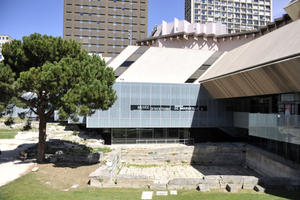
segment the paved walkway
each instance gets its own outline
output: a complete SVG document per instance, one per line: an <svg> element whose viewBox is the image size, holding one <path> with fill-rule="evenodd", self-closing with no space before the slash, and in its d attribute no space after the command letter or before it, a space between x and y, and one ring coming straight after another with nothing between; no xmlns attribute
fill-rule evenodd
<svg viewBox="0 0 300 200"><path fill-rule="evenodd" d="M26 161L24 162L17 159L17 155L18 156L20 151L22 151L30 146L34 145L34 143L26 141L27 140L7 139L0 139L0 149L2 153L1 152L0 159L0 187L20 177L30 171L31 169L34 165L34 163L30 161Z"/></svg>

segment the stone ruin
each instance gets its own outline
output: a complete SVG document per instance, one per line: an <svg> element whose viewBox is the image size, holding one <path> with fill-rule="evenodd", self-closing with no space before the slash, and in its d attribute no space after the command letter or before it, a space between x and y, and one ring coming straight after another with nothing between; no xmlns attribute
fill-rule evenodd
<svg viewBox="0 0 300 200"><path fill-rule="evenodd" d="M253 190L259 192L263 192L265 188L272 189L288 189L293 190L300 189L300 167L286 161L274 155L252 146L241 143L208 143L193 146L175 145L171 146L167 145L161 146L127 146L111 153L107 159L107 162L89 176L91 186L106 188L116 187L131 188L143 188L163 190L168 189L195 189L205 192L212 190L222 190L230 192L237 192L240 190ZM179 166L186 165L192 168L199 170L200 175L193 177L186 177L182 176L178 178L170 176L164 180L156 179L146 173L152 168L157 168L161 170L167 169L167 166ZM134 173L128 174L122 172L123 168L128 165L140 165L142 168L133 168ZM144 174L138 173L144 170ZM147 167L148 164L149 169L142 169ZM211 169L218 169L216 172Z"/></svg>

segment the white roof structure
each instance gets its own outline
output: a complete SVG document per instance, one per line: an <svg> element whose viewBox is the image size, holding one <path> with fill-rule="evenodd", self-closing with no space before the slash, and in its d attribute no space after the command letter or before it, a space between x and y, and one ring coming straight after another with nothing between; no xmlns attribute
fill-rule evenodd
<svg viewBox="0 0 300 200"><path fill-rule="evenodd" d="M107 65L113 68L116 74L118 82L141 82L164 83L184 83L210 58L214 55L215 51L197 50L186 49L170 48L148 47L137 47L129 46L121 52L122 53Z"/></svg>
<svg viewBox="0 0 300 200"><path fill-rule="evenodd" d="M132 54L140 47L136 46L127 46L119 55L111 60L107 63L108 66L113 68L115 70Z"/></svg>
<svg viewBox="0 0 300 200"><path fill-rule="evenodd" d="M222 35L227 33L226 26L220 22L215 23L211 23L209 22L205 24L197 23L191 23L185 20L179 20L176 18L174 18L174 22L167 23L166 21L162 21L162 24L160 25L155 26L152 32L152 37L154 37L172 34L183 32L186 33L192 33L199 34L203 33L208 35L209 34Z"/></svg>
<svg viewBox="0 0 300 200"><path fill-rule="evenodd" d="M208 70L199 78L199 82L205 81L219 77L237 72L266 64L270 62L281 60L300 53L300 20L291 23L252 41L241 46L228 52L220 59Z"/></svg>

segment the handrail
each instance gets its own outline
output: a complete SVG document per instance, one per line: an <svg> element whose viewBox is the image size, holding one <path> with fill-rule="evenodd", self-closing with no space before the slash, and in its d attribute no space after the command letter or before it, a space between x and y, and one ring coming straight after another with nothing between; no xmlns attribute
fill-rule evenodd
<svg viewBox="0 0 300 200"><path fill-rule="evenodd" d="M137 139L129 138L131 139L125 138L113 138L112 141L116 141L112 143L115 143L117 141L124 141L122 142L127 143L127 141L131 141L131 143L140 144L172 144L194 144L194 139L191 138L187 139L176 139L178 138L173 139L167 138L169 139Z"/></svg>

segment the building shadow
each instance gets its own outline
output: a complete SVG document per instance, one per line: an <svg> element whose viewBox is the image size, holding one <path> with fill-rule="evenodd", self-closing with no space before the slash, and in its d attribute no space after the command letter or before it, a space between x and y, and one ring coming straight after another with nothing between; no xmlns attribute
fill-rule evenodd
<svg viewBox="0 0 300 200"><path fill-rule="evenodd" d="M248 138L248 131L238 129L233 127L234 121L233 111L229 108L233 106L230 101L213 99L205 88L201 85L197 101L197 106L201 108L205 107L208 109L199 110L195 111L192 122L192 128L190 132L190 136L194 142L194 149L191 160L191 166L205 176L246 176L258 178L258 184L265 188L265 193L280 197L291 199L300 199L300 185L288 187L288 184L292 181L289 179L281 178L267 177L258 172L253 170L246 165L246 158ZM277 185L272 183L278 183Z"/></svg>

